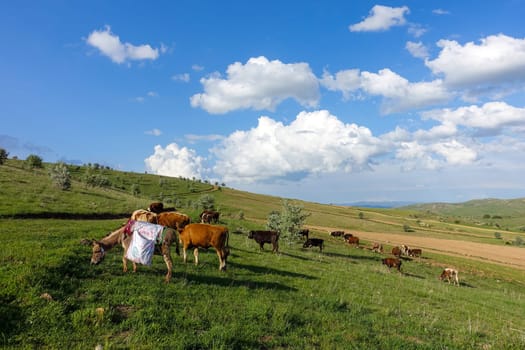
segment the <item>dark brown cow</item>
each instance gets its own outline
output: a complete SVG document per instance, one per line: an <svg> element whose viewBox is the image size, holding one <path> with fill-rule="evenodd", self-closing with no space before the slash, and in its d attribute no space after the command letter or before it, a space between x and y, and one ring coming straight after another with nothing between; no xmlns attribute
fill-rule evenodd
<svg viewBox="0 0 525 350"><path fill-rule="evenodd" d="M218 223L220 214L219 212L210 210L204 210L200 215L201 223L207 223L209 224L214 223Z"/></svg>
<svg viewBox="0 0 525 350"><path fill-rule="evenodd" d="M355 236L350 236L352 237L345 238L345 240L348 244L353 245L355 245L357 248L359 245L359 238Z"/></svg>
<svg viewBox="0 0 525 350"><path fill-rule="evenodd" d="M408 256L413 257L421 257L422 253L422 250L417 248L413 248L415 249L408 249L407 254Z"/></svg>
<svg viewBox="0 0 525 350"><path fill-rule="evenodd" d="M332 231L330 234L331 236L336 237L340 237L344 235L344 231Z"/></svg>
<svg viewBox="0 0 525 350"><path fill-rule="evenodd" d="M304 244L303 243L303 248L309 248L314 246L318 246L319 247L319 251L322 252L324 240L323 239L313 238L308 238Z"/></svg>
<svg viewBox="0 0 525 350"><path fill-rule="evenodd" d="M154 213L158 214L164 211L164 206L162 202L153 202L149 204L148 211L154 212Z"/></svg>
<svg viewBox="0 0 525 350"><path fill-rule="evenodd" d="M400 272L401 265L402 263L400 259L396 258L386 258L382 259L382 264L386 265L389 269L393 267L394 267Z"/></svg>
<svg viewBox="0 0 525 350"><path fill-rule="evenodd" d="M349 238L353 237L353 234L348 233L344 234L346 233L343 233L343 239L346 241L348 241Z"/></svg>
<svg viewBox="0 0 525 350"><path fill-rule="evenodd" d="M248 238L250 239L254 239L260 246L260 250L264 250L264 244L267 243L271 243L272 245L272 251L274 252L278 252L278 247L279 233L275 231L253 230L249 232Z"/></svg>
<svg viewBox="0 0 525 350"><path fill-rule="evenodd" d="M213 247L216 251L219 258L219 270L223 271L226 270L226 264L227 258L230 252L228 244L229 232L226 226L204 224L200 223L193 223L185 226L179 236L182 244L184 262L186 263L187 259L187 249L194 249L195 266L198 264L198 248L208 249L209 247Z"/></svg>
<svg viewBox="0 0 525 350"><path fill-rule="evenodd" d="M402 250L397 246L396 246L392 248L392 255L397 256L395 257L400 257L402 253Z"/></svg>
<svg viewBox="0 0 525 350"><path fill-rule="evenodd" d="M458 270L451 268L445 268L442 272L439 278L442 280L447 279L447 280L450 285L450 280L452 279L454 284L458 286L459 286Z"/></svg>
<svg viewBox="0 0 525 350"><path fill-rule="evenodd" d="M298 234L300 236L303 238L308 239L309 237L309 229L303 229L299 231Z"/></svg>

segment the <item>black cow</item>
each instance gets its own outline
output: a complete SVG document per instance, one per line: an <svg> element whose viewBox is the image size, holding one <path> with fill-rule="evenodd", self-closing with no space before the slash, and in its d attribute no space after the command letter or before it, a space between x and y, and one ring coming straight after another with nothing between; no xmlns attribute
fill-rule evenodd
<svg viewBox="0 0 525 350"><path fill-rule="evenodd" d="M334 231L330 233L332 235L330 236L336 237L340 237L344 235L344 231Z"/></svg>
<svg viewBox="0 0 525 350"><path fill-rule="evenodd" d="M322 251L323 247L324 240L322 239L314 238L311 238L307 239L303 246L303 248L308 248L316 246L318 246L320 250L320 252Z"/></svg>
<svg viewBox="0 0 525 350"><path fill-rule="evenodd" d="M309 229L303 229L299 231L298 234L300 236L303 238L304 238L308 239L309 235Z"/></svg>
<svg viewBox="0 0 525 350"><path fill-rule="evenodd" d="M249 232L248 238L250 239L254 239L260 246L260 250L264 250L264 244L267 243L271 243L273 248L272 249L273 252L278 252L278 247L279 233L275 231L253 230Z"/></svg>

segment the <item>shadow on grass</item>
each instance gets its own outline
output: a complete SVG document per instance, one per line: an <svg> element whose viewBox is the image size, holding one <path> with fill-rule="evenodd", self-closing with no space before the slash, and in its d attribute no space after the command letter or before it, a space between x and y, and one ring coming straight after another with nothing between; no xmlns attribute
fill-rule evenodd
<svg viewBox="0 0 525 350"><path fill-rule="evenodd" d="M244 287L250 289L263 289L285 291L297 291L297 288L290 287L280 283L270 282L264 282L249 280L238 280L232 279L227 276L221 277L212 276L201 274L183 273L179 275L178 273L174 274L174 278L186 280L189 283L203 285L211 285L227 287Z"/></svg>
<svg viewBox="0 0 525 350"><path fill-rule="evenodd" d="M238 268L247 270L253 273L260 274L272 274L281 276L298 278L309 279L315 279L317 278L304 274L287 271L274 269L274 268L258 266L242 264L232 262L228 265Z"/></svg>

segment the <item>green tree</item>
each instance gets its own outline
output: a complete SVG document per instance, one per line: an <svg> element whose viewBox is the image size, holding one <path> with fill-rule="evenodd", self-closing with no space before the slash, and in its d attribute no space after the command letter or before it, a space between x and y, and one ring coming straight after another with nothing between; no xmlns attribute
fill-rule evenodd
<svg viewBox="0 0 525 350"><path fill-rule="evenodd" d="M37 168L42 168L43 166L43 161L41 157L37 155L33 154L31 154L26 158L25 163L30 169Z"/></svg>
<svg viewBox="0 0 525 350"><path fill-rule="evenodd" d="M273 211L269 214L267 226L270 229L278 231L285 236L292 237L298 234L306 219L310 214L303 211L304 207L300 205L296 205L286 200L283 200L282 205L282 209L280 213Z"/></svg>
<svg viewBox="0 0 525 350"><path fill-rule="evenodd" d="M67 190L71 188L71 175L67 166L63 162L59 162L54 165L50 170L50 176L55 185L62 190Z"/></svg>
<svg viewBox="0 0 525 350"><path fill-rule="evenodd" d="M7 159L8 159L8 155L9 155L7 151L5 149L1 148L0 148L0 165L4 164Z"/></svg>

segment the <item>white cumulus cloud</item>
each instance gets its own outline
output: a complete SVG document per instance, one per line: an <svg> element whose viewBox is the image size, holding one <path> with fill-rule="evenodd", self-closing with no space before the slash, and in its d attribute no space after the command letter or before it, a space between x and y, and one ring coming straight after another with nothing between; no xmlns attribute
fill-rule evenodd
<svg viewBox="0 0 525 350"><path fill-rule="evenodd" d="M303 106L315 107L318 103L320 97L318 81L307 63L296 63L286 64L278 60L270 61L263 56L255 58L251 58L244 64L237 62L230 65L227 70L227 76L224 80L218 72L207 78L200 79L204 89L203 93L193 95L190 100L192 107L200 107L213 114L221 114L240 109L269 110L274 110L279 103L290 98L294 99Z"/></svg>
<svg viewBox="0 0 525 350"><path fill-rule="evenodd" d="M233 181L250 182L275 178L291 178L302 177L311 173L328 173L341 170L346 171L368 168L371 157L383 152L382 142L378 138L374 137L369 129L355 124L345 124L325 110L310 112L300 112L294 121L287 125L264 116L259 118L258 124L255 128L245 131L237 131L231 134L212 150L217 160L214 171L226 181Z"/></svg>
<svg viewBox="0 0 525 350"><path fill-rule="evenodd" d="M382 96L384 99L382 105L382 112L386 114L404 111L414 108L420 108L445 102L451 98L451 94L447 90L439 79L429 82L419 82L413 83L394 72L389 69L382 69L377 73L373 73L365 71L361 72L357 70L348 70L338 72L335 77L326 72L320 81L323 86L330 90L335 91L340 90L346 99L354 92L358 90L371 95Z"/></svg>
<svg viewBox="0 0 525 350"><path fill-rule="evenodd" d="M463 45L453 40L440 40L437 44L441 51L436 59L426 61L426 65L431 69L434 74L443 75L446 84L456 87L473 87L477 85L489 85L521 82L525 82L525 39L515 38L501 34L492 35L482 39L479 44L473 42L469 42Z"/></svg>
<svg viewBox="0 0 525 350"><path fill-rule="evenodd" d="M384 31L389 29L394 26L400 26L406 24L406 20L404 16L410 12L408 6L398 7L392 7L379 5L375 5L371 10L368 17L361 22L349 26L349 30L353 32L366 31Z"/></svg>
<svg viewBox="0 0 525 350"><path fill-rule="evenodd" d="M159 57L159 49L153 48L149 45L145 44L141 45L133 45L129 43L123 43L118 36L111 32L110 26L106 26L103 30L95 30L88 35L87 42L88 44L96 48L104 55L110 58L114 62L120 64L130 60L148 60L146 59L154 60Z"/></svg>
<svg viewBox="0 0 525 350"><path fill-rule="evenodd" d="M420 42L414 42L408 41L410 42L407 42L405 47L410 53L413 57L420 58L424 59L425 58L429 57L429 53L427 47L423 44Z"/></svg>
<svg viewBox="0 0 525 350"><path fill-rule="evenodd" d="M147 171L155 174L175 177L196 178L203 179L206 170L204 166L204 158L198 155L194 150L184 147L180 147L175 143L171 143L164 148L158 144L154 149L154 154L145 159L145 165Z"/></svg>

